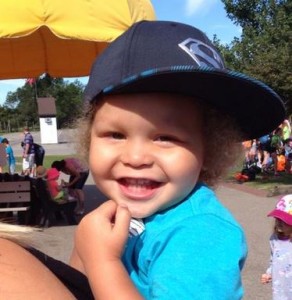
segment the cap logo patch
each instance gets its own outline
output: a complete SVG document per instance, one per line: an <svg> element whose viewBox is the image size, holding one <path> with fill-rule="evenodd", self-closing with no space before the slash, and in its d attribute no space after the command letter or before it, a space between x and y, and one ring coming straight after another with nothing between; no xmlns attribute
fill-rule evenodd
<svg viewBox="0 0 292 300"><path fill-rule="evenodd" d="M208 45L199 40L191 38L189 38L184 41L178 44L178 46L186 52L196 63L199 67L213 67L218 69L222 69L224 68L224 64L221 58L215 50Z"/></svg>

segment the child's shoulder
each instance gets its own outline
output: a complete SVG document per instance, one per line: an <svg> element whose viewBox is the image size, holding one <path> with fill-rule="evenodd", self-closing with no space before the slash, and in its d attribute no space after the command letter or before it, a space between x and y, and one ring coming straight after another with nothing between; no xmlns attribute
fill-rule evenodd
<svg viewBox="0 0 292 300"><path fill-rule="evenodd" d="M200 184L195 192L191 196L189 199L192 210L193 215L197 217L200 216L205 218L208 217L214 219L221 222L228 223L233 226L240 227L240 226L231 213L220 201L217 196L215 192L210 188L204 184Z"/></svg>
<svg viewBox="0 0 292 300"><path fill-rule="evenodd" d="M229 211L218 199L214 191L204 184L198 184L189 197L177 205L162 213L159 213L149 218L151 224L150 227L156 227L157 232L164 230L172 230L178 227L190 227L190 230L200 224L208 224L209 227L217 226L228 227L231 229L237 228L241 233L242 229L241 227Z"/></svg>
<svg viewBox="0 0 292 300"><path fill-rule="evenodd" d="M213 191L206 186L202 185L193 192L186 200L166 211L162 213L159 213L146 219L145 228L145 233L140 237L143 241L143 253L147 253L148 257L153 257L160 251L166 253L166 247L169 254L173 249L176 250L179 246L181 251L193 251L202 245L210 245L204 255L211 249L218 254L222 252L222 249L228 249L236 256L246 257L246 240L244 232L242 228L227 209L220 203Z"/></svg>

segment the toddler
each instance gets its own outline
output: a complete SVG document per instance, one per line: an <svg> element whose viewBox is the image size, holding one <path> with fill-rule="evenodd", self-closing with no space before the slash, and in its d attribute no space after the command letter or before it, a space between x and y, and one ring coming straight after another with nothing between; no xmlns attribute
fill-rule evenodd
<svg viewBox="0 0 292 300"><path fill-rule="evenodd" d="M278 202L275 209L267 215L275 218L275 222L274 231L270 239L271 255L270 264L265 274L262 275L261 280L262 283L268 283L272 281L273 291L273 300L292 299L292 193L281 198Z"/></svg>
<svg viewBox="0 0 292 300"><path fill-rule="evenodd" d="M69 191L67 187L63 186L63 182L62 180L60 185L58 181L60 175L59 171L55 168L51 168L47 170L46 178L47 182L47 186L51 196L53 200L54 201L60 204L64 203L68 201L77 201L75 200L77 199L70 195Z"/></svg>
<svg viewBox="0 0 292 300"><path fill-rule="evenodd" d="M34 278L41 278L46 271L47 288L41 286L53 299L205 299L241 299L243 295L241 273L247 253L246 240L241 227L226 208L220 203L212 189L233 163L241 147L240 141L257 138L272 131L281 123L285 115L284 106L277 94L264 84L241 74L226 69L218 51L201 31L189 25L165 21L138 22L112 43L94 63L85 93L86 107L85 116L80 129L93 178L98 188L110 199L83 218L77 228L75 236L75 246L70 261L70 266L62 265L30 248L25 250L4 240L0 241L1 251L19 259L13 265L15 271L24 270L29 260L35 267L27 283L31 295L35 293ZM5 281L8 291L23 291L4 269L5 276L0 276ZM23 255L27 257L27 261L19 260ZM51 285L60 286L52 290ZM56 292L61 298L54 297Z"/></svg>
<svg viewBox="0 0 292 300"><path fill-rule="evenodd" d="M15 159L13 150L7 138L3 138L1 144L2 142L5 146L7 161L8 162L9 174L13 174L15 173L16 165L16 159Z"/></svg>

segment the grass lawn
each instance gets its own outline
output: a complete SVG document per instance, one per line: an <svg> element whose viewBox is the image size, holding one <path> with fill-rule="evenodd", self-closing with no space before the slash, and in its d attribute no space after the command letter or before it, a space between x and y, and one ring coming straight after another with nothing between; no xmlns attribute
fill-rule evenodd
<svg viewBox="0 0 292 300"><path fill-rule="evenodd" d="M267 190L272 188L276 186L279 186L292 185L292 175L281 172L279 176L267 175L261 173L261 174L256 175L256 179L253 181L249 181L244 183L245 185L259 189ZM229 176L225 179L229 182L233 182L235 183L237 182L233 176Z"/></svg>
<svg viewBox="0 0 292 300"><path fill-rule="evenodd" d="M261 189L269 190L277 186L279 187L282 186L292 185L292 176L291 174L287 174L283 172L278 173L281 175L277 176L261 174L260 174L256 176L256 180L245 183L249 186Z"/></svg>
<svg viewBox="0 0 292 300"><path fill-rule="evenodd" d="M262 190L270 190L276 187L287 187L291 186L292 188L292 174L287 174L284 172L279 172L279 176L274 176L273 174L269 174L261 173L256 175L256 179L252 181L244 182L243 184L248 186L251 187ZM235 173L240 172L242 167L241 165L237 165L236 167L232 168L232 169L227 176L226 179L227 182L232 182L237 183L236 179L234 177Z"/></svg>
<svg viewBox="0 0 292 300"><path fill-rule="evenodd" d="M50 168L53 161L57 160L61 160L67 157L72 157L72 155L68 156L64 155L46 155L44 159L44 167L46 168ZM20 174L22 170L22 157L15 157L16 159L16 173L18 173ZM6 165L3 169L3 172L8 172L8 169Z"/></svg>
<svg viewBox="0 0 292 300"><path fill-rule="evenodd" d="M292 174L287 174L281 171L280 176L267 175L262 173L256 175L256 180L243 183L243 184L257 189L264 190L272 190L275 186L279 187L292 186ZM44 161L44 167L49 168L54 160L61 160L72 155L68 156L64 155L46 155ZM233 168L232 168L225 179L228 182L238 183L234 177L235 172L240 172L242 167L242 163L240 163ZM16 157L17 162L16 165L16 172L21 174L22 161L22 157ZM7 166L4 167L4 172L7 172Z"/></svg>

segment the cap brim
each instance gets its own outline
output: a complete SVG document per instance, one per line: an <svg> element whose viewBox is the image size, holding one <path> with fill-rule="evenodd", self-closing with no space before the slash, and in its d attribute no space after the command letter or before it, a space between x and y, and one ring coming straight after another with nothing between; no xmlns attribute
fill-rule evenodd
<svg viewBox="0 0 292 300"><path fill-rule="evenodd" d="M240 73L226 70L225 72L216 70L211 68L195 68L182 65L183 69L175 68L160 70L151 70L130 78L126 79L120 84L106 88L102 93L106 94L152 92L163 92L183 94L187 95L194 96L224 112L232 116L238 124L239 128L243 131L244 138L249 139L257 138L271 132L280 125L285 116L285 107L280 97L271 89L261 82L248 77Z"/></svg>
<svg viewBox="0 0 292 300"><path fill-rule="evenodd" d="M277 218L281 220L287 224L292 226L292 215L289 214L285 212L275 209L267 215L270 217L274 217Z"/></svg>

